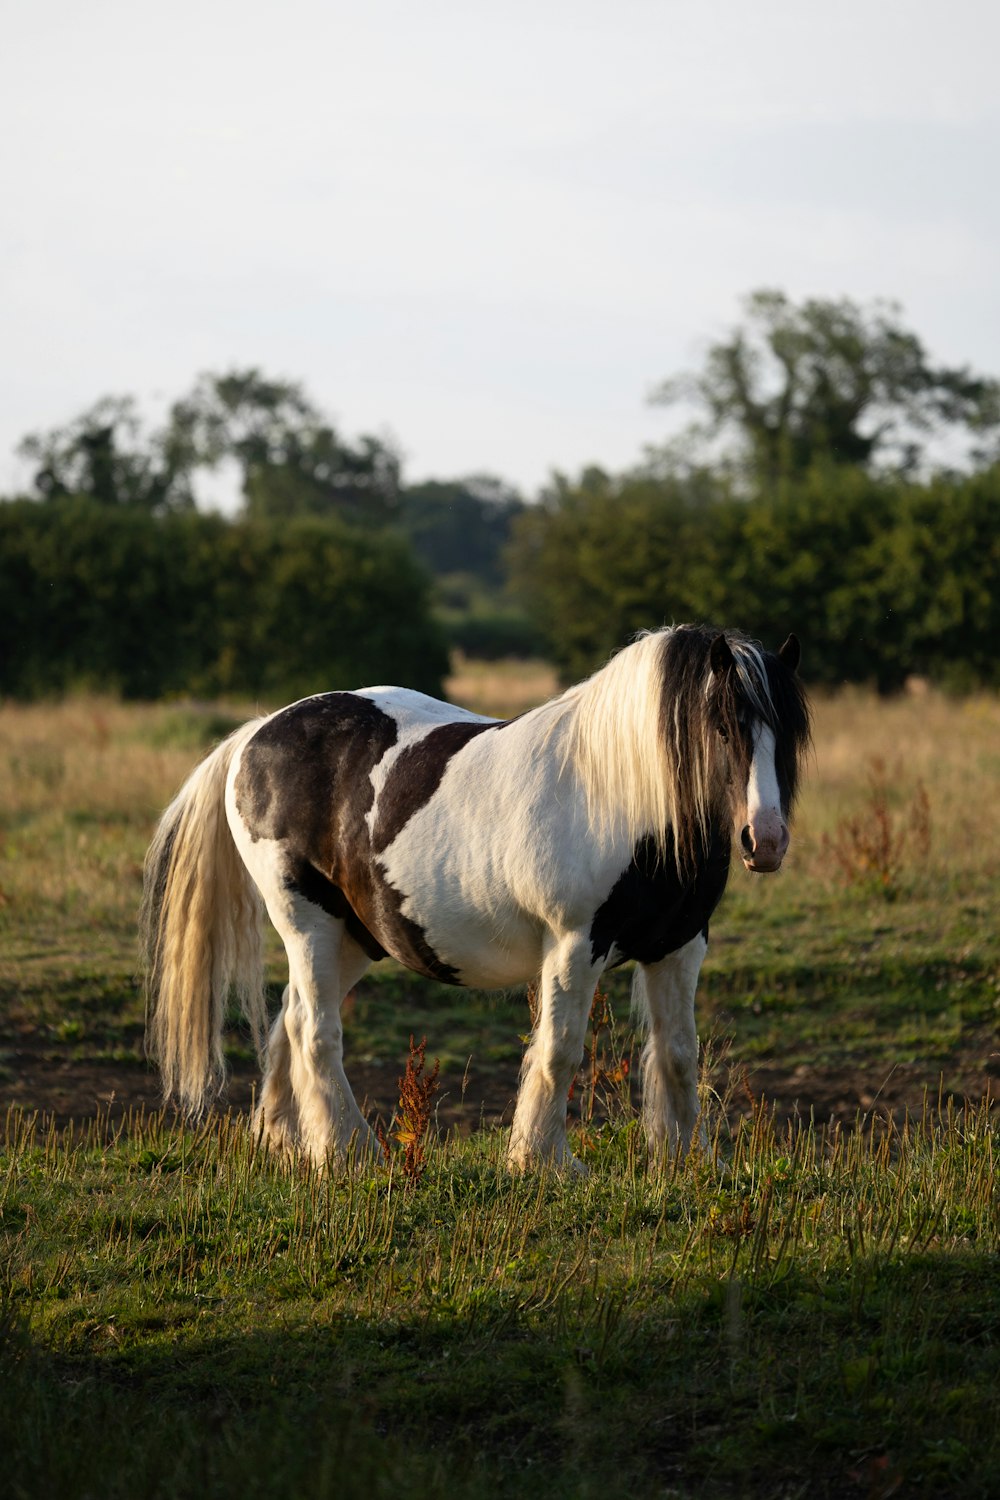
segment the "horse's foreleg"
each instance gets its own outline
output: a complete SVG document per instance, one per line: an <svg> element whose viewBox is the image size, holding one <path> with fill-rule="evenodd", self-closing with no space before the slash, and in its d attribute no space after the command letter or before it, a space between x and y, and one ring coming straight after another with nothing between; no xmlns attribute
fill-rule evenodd
<svg viewBox="0 0 1000 1500"><path fill-rule="evenodd" d="M651 1152L687 1150L698 1122L698 1041L695 1024L694 1003L699 972L708 945L702 934L658 963L637 966L632 994L638 1009L644 1010L649 1034L642 1053L643 1119Z"/></svg>
<svg viewBox="0 0 1000 1500"><path fill-rule="evenodd" d="M572 1155L566 1136L567 1103L570 1086L582 1059L591 1002L598 973L591 960L589 938L574 937L552 945L543 961L539 991L539 1017L524 1060L508 1155L510 1164L521 1169L540 1162L583 1172L582 1164Z"/></svg>

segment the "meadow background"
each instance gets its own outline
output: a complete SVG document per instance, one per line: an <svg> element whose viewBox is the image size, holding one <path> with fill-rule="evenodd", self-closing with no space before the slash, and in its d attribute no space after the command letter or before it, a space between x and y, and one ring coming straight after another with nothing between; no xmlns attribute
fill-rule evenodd
<svg viewBox="0 0 1000 1500"><path fill-rule="evenodd" d="M714 926L699 999L701 1034L726 1078L730 1062L747 1074L750 1090L788 1111L851 1123L857 1110L919 1108L924 1090L980 1100L1000 1079L1000 970L995 917L1000 855L1000 810L993 792L1000 767L1000 703L990 695L949 698L924 686L886 702L858 690L816 696L815 742L786 867L774 881L735 873ZM157 1099L157 1082L144 1060L134 933L143 855L158 813L205 749L251 712L250 706L186 703L134 705L83 696L60 704L6 705L0 711L0 911L3 1047L0 1053L0 1101L52 1109L60 1118ZM483 996L421 982L387 961L364 978L349 1006L347 1048L376 1107L390 1116L410 1034L425 1035L445 1074L444 1119L475 1123L477 1101L499 1120L512 1097L527 1018L523 995ZM513 713L556 690L555 674L541 663L465 664L447 683L453 700L485 712ZM229 1039L235 1101L245 1105L257 1067L246 1038L235 1025ZM628 1048L627 975L608 977L621 1047ZM271 935L268 975L275 997L284 983L284 953Z"/></svg>

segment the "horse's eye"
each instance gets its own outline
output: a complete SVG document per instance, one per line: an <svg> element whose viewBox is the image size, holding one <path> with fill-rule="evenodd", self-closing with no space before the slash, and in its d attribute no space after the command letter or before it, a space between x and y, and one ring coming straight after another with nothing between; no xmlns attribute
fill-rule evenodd
<svg viewBox="0 0 1000 1500"><path fill-rule="evenodd" d="M718 730L719 735L723 742L724 743L728 743L729 739L729 735L727 729L721 726L720 726Z"/></svg>

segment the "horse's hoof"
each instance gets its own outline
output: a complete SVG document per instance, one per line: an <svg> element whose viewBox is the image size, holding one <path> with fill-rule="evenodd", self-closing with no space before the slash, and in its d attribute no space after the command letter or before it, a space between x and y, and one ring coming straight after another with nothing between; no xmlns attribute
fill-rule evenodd
<svg viewBox="0 0 1000 1500"><path fill-rule="evenodd" d="M521 1150L508 1153L506 1160L507 1168L513 1173L522 1174L532 1171L547 1171L566 1174L576 1178L587 1178L590 1174L590 1169L567 1149L560 1153L553 1152L546 1155L540 1153Z"/></svg>
<svg viewBox="0 0 1000 1500"><path fill-rule="evenodd" d="M349 1166L357 1170L366 1170L386 1161L386 1149L375 1132L366 1123L363 1128L359 1128L352 1136L346 1151L346 1159Z"/></svg>

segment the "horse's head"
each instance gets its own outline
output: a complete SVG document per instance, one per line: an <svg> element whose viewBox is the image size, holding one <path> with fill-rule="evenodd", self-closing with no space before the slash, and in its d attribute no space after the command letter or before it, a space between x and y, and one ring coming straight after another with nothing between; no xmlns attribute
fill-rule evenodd
<svg viewBox="0 0 1000 1500"><path fill-rule="evenodd" d="M801 652L797 638L791 634L777 653L765 652L743 640L720 634L713 640L710 652L711 676L708 693L709 712L716 732L724 748L725 782L736 837L746 869L756 873L772 873L780 869L789 841L788 823L797 788L801 755L809 740L809 712L797 672Z"/></svg>

